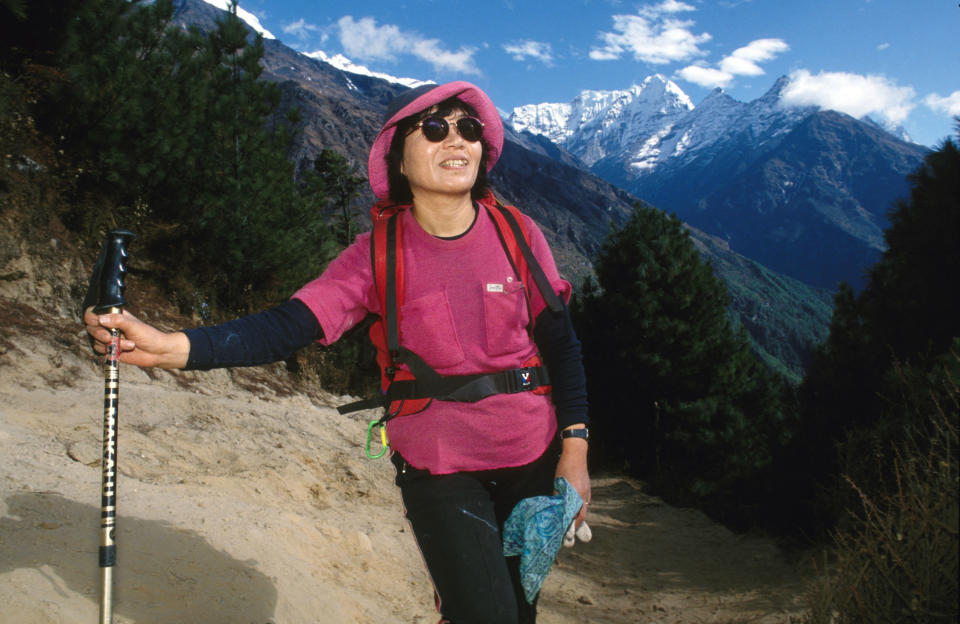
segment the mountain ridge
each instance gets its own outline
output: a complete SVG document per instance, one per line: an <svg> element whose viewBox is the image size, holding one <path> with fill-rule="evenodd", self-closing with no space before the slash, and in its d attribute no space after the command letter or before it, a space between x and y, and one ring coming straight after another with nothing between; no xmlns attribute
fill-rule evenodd
<svg viewBox="0 0 960 624"><path fill-rule="evenodd" d="M725 237L733 250L815 287L833 289L842 281L861 287L864 273L884 249L882 232L888 225L886 214L893 201L909 192L905 177L919 165L928 149L908 143L871 120L858 120L837 111L784 105L781 99L790 79L782 75L764 95L750 102L739 102L717 88L695 107L677 86L661 76L651 76L643 85L659 84L661 94L674 96L673 105L660 107L633 106L631 115L616 109L609 102L643 93L643 88L630 91L583 91L574 98L578 106L594 112L589 121L568 123L558 130L559 111L571 111L550 103L515 108L509 120L523 131L551 138L589 166L591 172L712 235ZM604 119L603 128L596 127L595 119Z"/></svg>

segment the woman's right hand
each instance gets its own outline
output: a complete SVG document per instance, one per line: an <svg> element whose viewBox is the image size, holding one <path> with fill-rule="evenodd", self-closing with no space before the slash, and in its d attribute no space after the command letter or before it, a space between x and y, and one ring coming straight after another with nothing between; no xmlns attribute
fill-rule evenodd
<svg viewBox="0 0 960 624"><path fill-rule="evenodd" d="M119 359L122 362L144 367L155 367L169 369L186 367L190 346L189 340L183 332L164 332L140 320L125 310L120 314L95 314L92 307L85 310L84 321L87 331L93 339L95 351L104 355L111 340L110 329L120 330Z"/></svg>

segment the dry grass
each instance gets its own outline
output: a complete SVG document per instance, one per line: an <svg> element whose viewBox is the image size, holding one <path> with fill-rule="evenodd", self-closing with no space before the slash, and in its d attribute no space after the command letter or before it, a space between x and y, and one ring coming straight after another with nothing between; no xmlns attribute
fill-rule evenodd
<svg viewBox="0 0 960 624"><path fill-rule="evenodd" d="M960 518L958 503L958 419L960 412L960 393L956 382L948 374L942 387L930 389L929 400L921 404L928 412L929 428L922 435L908 435L895 449L893 472L895 483L887 492L866 492L848 478L848 483L858 495L862 507L854 513L851 527L835 535L835 561L827 565L810 602L810 611L805 621L810 624L885 623L921 624L958 621L958 525Z"/></svg>

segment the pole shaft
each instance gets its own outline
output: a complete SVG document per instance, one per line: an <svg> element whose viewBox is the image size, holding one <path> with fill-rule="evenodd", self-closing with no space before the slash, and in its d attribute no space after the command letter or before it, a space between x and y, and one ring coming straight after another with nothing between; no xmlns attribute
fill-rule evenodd
<svg viewBox="0 0 960 624"><path fill-rule="evenodd" d="M115 328L111 333L111 340L108 346L104 367L105 384L104 399L101 514L99 561L101 572L101 586L100 619L101 624L112 624L113 618L113 570L116 560L115 532L116 528L117 460L118 407L119 389L119 332ZM108 313L117 314L121 312L120 307L112 307Z"/></svg>

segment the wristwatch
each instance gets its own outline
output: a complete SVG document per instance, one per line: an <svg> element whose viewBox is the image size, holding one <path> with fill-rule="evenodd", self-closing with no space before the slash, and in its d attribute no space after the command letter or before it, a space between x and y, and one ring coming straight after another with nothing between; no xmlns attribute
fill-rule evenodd
<svg viewBox="0 0 960 624"><path fill-rule="evenodd" d="M561 439L574 438L580 438L585 440L589 440L589 431L586 427L582 428L570 429L562 430L560 435Z"/></svg>

